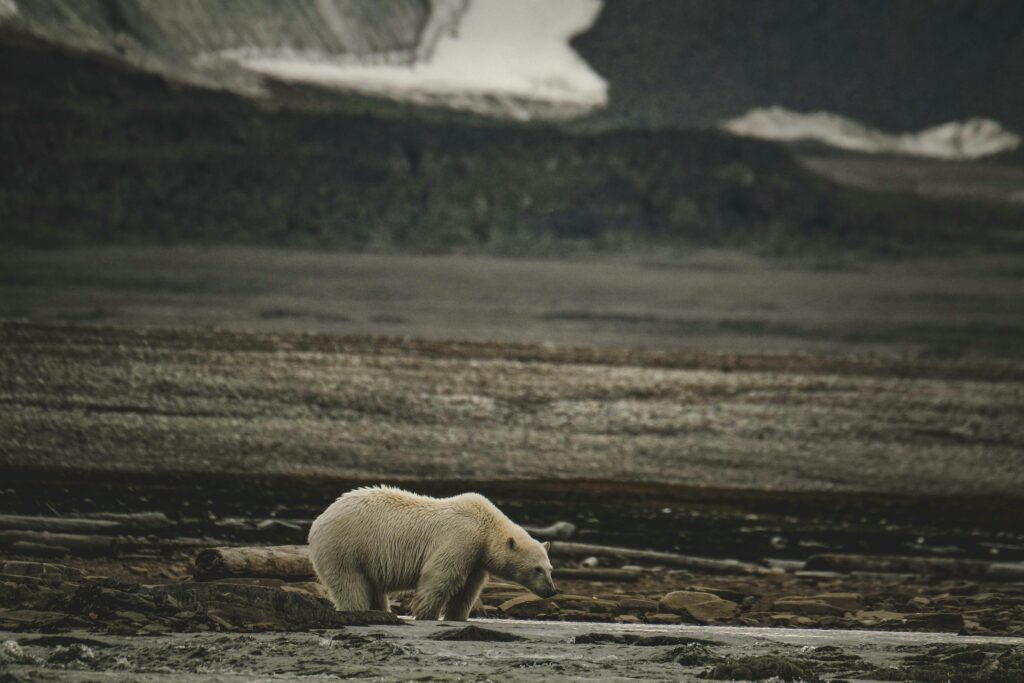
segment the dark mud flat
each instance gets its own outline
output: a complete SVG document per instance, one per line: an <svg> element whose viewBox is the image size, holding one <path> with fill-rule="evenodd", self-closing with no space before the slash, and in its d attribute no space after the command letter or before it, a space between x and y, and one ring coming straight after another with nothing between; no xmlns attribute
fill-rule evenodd
<svg viewBox="0 0 1024 683"><path fill-rule="evenodd" d="M880 353L918 358L1017 359L1024 357L1024 260L1019 249L935 258L865 259L831 251L801 258L770 259L739 251L692 249L558 259L494 258L458 255L426 256L324 252L229 246L95 246L60 250L12 248L0 249L0 318L56 323L234 329L277 333L311 331L350 335L386 335L433 339L491 340L740 353Z"/></svg>
<svg viewBox="0 0 1024 683"><path fill-rule="evenodd" d="M887 356L827 356L702 353L494 343L460 343L306 334L258 334L221 331L132 329L2 323L0 327L0 468L20 470L274 475L347 478L351 480L546 481L577 479L652 483L734 490L974 499L979 504L1019 499L1024 486L1023 366L1009 361L936 361Z"/></svg>
<svg viewBox="0 0 1024 683"><path fill-rule="evenodd" d="M475 641L446 637L461 627L430 622L288 634L181 634L146 637L112 637L80 632L45 636L0 632L6 680L137 681L331 680L352 677L392 680L709 680L785 680L931 681L936 680L1011 682L1024 677L1024 638L960 638L931 634L895 634L683 626L667 627L492 621L475 624L496 636Z"/></svg>

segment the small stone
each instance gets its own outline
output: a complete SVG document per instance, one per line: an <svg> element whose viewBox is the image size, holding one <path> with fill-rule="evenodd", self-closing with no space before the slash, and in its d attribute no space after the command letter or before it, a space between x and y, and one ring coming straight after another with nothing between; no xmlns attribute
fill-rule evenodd
<svg viewBox="0 0 1024 683"><path fill-rule="evenodd" d="M649 624L674 625L683 623L683 618L677 614L657 613L654 613L645 615L644 621Z"/></svg>
<svg viewBox="0 0 1024 683"><path fill-rule="evenodd" d="M785 613L781 613L779 614L773 614L768 617L772 624L786 626L794 624L797 617L795 614Z"/></svg>
<svg viewBox="0 0 1024 683"><path fill-rule="evenodd" d="M584 610L566 609L563 608L558 614L558 619L566 621L603 621L608 620L608 616L593 613Z"/></svg>
<svg viewBox="0 0 1024 683"><path fill-rule="evenodd" d="M636 624L641 623L641 619L635 615L629 614L621 614L616 616L614 620L615 622L625 624Z"/></svg>
<svg viewBox="0 0 1024 683"><path fill-rule="evenodd" d="M659 610L688 616L700 623L707 623L720 620L731 619L739 614L739 609L736 603L722 599L710 593L687 591L673 591L664 596L659 602Z"/></svg>
<svg viewBox="0 0 1024 683"><path fill-rule="evenodd" d="M618 606L618 602L598 599L591 599L588 603L588 608L590 612L601 614L607 614L614 613Z"/></svg>
<svg viewBox="0 0 1024 683"><path fill-rule="evenodd" d="M925 630L950 632L957 633L964 629L966 625L963 617L960 613L942 612L907 614L904 619L905 626L912 628L919 628Z"/></svg>
<svg viewBox="0 0 1024 683"><path fill-rule="evenodd" d="M773 601L773 609L783 612L805 615L823 615L842 616L846 610L840 609L821 600L801 597L789 597L780 599Z"/></svg>
<svg viewBox="0 0 1024 683"><path fill-rule="evenodd" d="M748 594L728 589L694 585L687 589L691 591L709 593L718 597L738 603L742 602Z"/></svg>
<svg viewBox="0 0 1024 683"><path fill-rule="evenodd" d="M481 627L471 624L460 628L448 629L430 637L434 640L455 641L490 642L511 642L524 640L524 638L514 634Z"/></svg>
<svg viewBox="0 0 1024 683"><path fill-rule="evenodd" d="M530 595L523 596L511 599L501 604L499 608L503 613L509 616L524 618L531 618L554 611L558 609L557 605L550 600L537 597Z"/></svg>
<svg viewBox="0 0 1024 683"><path fill-rule="evenodd" d="M233 624L231 624L219 610L208 610L206 614L209 619L222 628L228 630L232 630L235 628Z"/></svg>
<svg viewBox="0 0 1024 683"><path fill-rule="evenodd" d="M929 598L922 596L916 596L907 601L907 609L918 610L926 607L931 604L931 600Z"/></svg>
<svg viewBox="0 0 1024 683"><path fill-rule="evenodd" d="M643 614L649 612L655 612L658 608L658 602L651 600L636 598L624 598L619 601L614 611L619 614L628 613L632 613Z"/></svg>
<svg viewBox="0 0 1024 683"><path fill-rule="evenodd" d="M89 646L79 643L73 643L66 646L62 645L58 645L53 651L48 658L49 663L65 664L76 661L88 662L96 659L95 653Z"/></svg>
<svg viewBox="0 0 1024 683"><path fill-rule="evenodd" d="M813 596L813 598L846 612L855 612L863 608L863 598L860 594L847 592L830 592Z"/></svg>
<svg viewBox="0 0 1024 683"><path fill-rule="evenodd" d="M0 664L39 664L40 660L36 657L24 651L16 641L12 640L4 640L0 646Z"/></svg>
<svg viewBox="0 0 1024 683"><path fill-rule="evenodd" d="M596 568L600 566L600 560L596 557L592 556L586 558L579 563L580 568Z"/></svg>
<svg viewBox="0 0 1024 683"><path fill-rule="evenodd" d="M127 610L123 611L119 611L115 612L115 616L119 617L119 618L138 623L146 621L146 616L140 612Z"/></svg>
<svg viewBox="0 0 1024 683"><path fill-rule="evenodd" d="M861 624L867 626L873 626L883 624L889 624L901 622L905 619L903 614L880 610L871 610L869 611L858 611L855 615L856 620Z"/></svg>

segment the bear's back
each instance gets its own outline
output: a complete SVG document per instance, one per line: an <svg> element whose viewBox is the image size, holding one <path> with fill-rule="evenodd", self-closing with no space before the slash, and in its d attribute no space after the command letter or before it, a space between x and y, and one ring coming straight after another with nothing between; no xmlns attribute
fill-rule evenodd
<svg viewBox="0 0 1024 683"><path fill-rule="evenodd" d="M480 516L486 509L478 509L479 501L464 496L442 499L423 496L395 488L382 486L356 489L341 496L314 521L309 534L310 552L315 566L339 562L357 567L391 590L413 588L424 562L439 545L455 542L466 545L465 552L475 554L481 530L487 526L481 524Z"/></svg>

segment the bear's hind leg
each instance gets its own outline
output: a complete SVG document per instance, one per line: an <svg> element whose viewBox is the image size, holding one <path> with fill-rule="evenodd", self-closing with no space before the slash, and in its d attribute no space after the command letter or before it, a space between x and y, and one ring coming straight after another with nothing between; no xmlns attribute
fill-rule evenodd
<svg viewBox="0 0 1024 683"><path fill-rule="evenodd" d="M451 598L444 610L444 619L448 621L466 621L482 590L488 579L488 573L482 569L475 569L468 578L464 587Z"/></svg>
<svg viewBox="0 0 1024 683"><path fill-rule="evenodd" d="M325 583L337 611L367 611L373 608L373 593L371 585L365 576L356 572L337 572L322 578Z"/></svg>

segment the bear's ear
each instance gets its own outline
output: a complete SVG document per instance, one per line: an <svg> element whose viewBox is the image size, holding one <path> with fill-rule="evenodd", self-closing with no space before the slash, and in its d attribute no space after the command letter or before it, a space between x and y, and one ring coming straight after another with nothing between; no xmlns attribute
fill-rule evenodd
<svg viewBox="0 0 1024 683"><path fill-rule="evenodd" d="M542 544L546 552L547 551L550 549L551 543L548 541L546 541Z"/></svg>
<svg viewBox="0 0 1024 683"><path fill-rule="evenodd" d="M515 538L509 537L507 541L507 545L509 550L515 550L516 548L516 543L514 539Z"/></svg>

